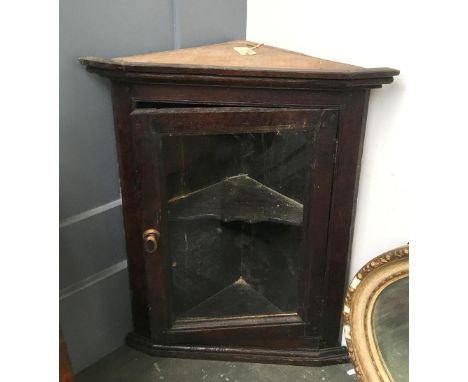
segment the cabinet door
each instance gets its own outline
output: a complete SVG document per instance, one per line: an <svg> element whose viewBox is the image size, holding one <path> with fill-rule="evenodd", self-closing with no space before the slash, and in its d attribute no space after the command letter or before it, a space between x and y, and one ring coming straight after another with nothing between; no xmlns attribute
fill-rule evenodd
<svg viewBox="0 0 468 382"><path fill-rule="evenodd" d="M321 307L321 281L323 277L338 121L338 111L330 109L298 109L227 107L135 110L131 115L136 138L133 148L138 155L140 172L136 176L139 185L141 205L142 238L145 242L145 261L152 336L157 343L212 344L256 346L294 346L309 345L319 338L318 320Z"/></svg>

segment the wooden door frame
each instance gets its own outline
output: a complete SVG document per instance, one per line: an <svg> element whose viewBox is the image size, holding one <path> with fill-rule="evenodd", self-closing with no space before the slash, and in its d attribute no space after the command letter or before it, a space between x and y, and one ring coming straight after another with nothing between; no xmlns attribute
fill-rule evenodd
<svg viewBox="0 0 468 382"><path fill-rule="evenodd" d="M214 346L240 344L247 346L273 346L281 343L282 347L305 346L304 337L309 345L319 337L317 322L323 314L310 301L324 294L323 285L311 280L312 270L317 266L323 266L320 271L315 270L315 274L325 274L324 261L317 262L313 259L322 258L326 247L329 207L332 188L332 178L336 145L338 113L336 109L224 107L207 108L145 109L131 112L132 129L135 133L134 151L139 153L142 212L141 233L152 227L161 232L159 248L161 253L145 256L147 291L152 339L158 343L206 343ZM196 322L192 323L175 321L172 313L171 260L168 253L166 199L165 177L162 172L164 164L161 138L165 136L275 132L280 131L311 131L315 143L310 147L307 178L312 180L313 184L307 185L304 206L304 226L303 231L304 245L301 258L303 271L300 280L300 311L294 315L281 315L264 318L255 317L239 319L234 323L230 320L222 319Z"/></svg>

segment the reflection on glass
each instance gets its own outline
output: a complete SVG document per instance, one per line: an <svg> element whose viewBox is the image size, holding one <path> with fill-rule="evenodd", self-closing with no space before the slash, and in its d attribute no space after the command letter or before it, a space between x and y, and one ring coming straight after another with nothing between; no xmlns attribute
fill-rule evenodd
<svg viewBox="0 0 468 382"><path fill-rule="evenodd" d="M395 382L405 382L409 380L409 278L406 277L391 284L384 289L378 297L375 304L372 318L375 338L384 362L388 370Z"/></svg>
<svg viewBox="0 0 468 382"><path fill-rule="evenodd" d="M175 315L180 318L194 317L199 318L228 317L296 312L298 307L298 282L300 253L302 234L303 207L310 142L309 132L281 132L180 136L166 136L162 138L168 197L168 210L170 253L172 261L173 302Z"/></svg>

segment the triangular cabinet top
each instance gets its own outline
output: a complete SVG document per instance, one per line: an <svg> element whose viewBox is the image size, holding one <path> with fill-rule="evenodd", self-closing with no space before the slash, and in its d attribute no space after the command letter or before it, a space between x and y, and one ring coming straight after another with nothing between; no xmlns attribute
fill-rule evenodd
<svg viewBox="0 0 468 382"><path fill-rule="evenodd" d="M399 74L399 70L388 68L366 68L322 59L270 46L242 40L191 48L114 58L81 57L80 61L88 70L109 77L138 77L142 78L146 75L164 75L213 76L248 77L281 79L324 80L341 80L343 86L353 86L352 81L356 82L355 86L375 87L392 82L394 76ZM256 54L244 55L234 48L241 48Z"/></svg>

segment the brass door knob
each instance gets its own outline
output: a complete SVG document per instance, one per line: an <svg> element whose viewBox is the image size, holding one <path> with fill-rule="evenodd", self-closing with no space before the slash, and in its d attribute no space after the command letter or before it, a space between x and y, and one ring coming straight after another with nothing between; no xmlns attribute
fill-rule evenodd
<svg viewBox="0 0 468 382"><path fill-rule="evenodd" d="M158 240L160 236L160 233L155 229L150 228L152 229L147 229L143 234L143 243L144 249L147 254L151 254L155 252L158 246Z"/></svg>

